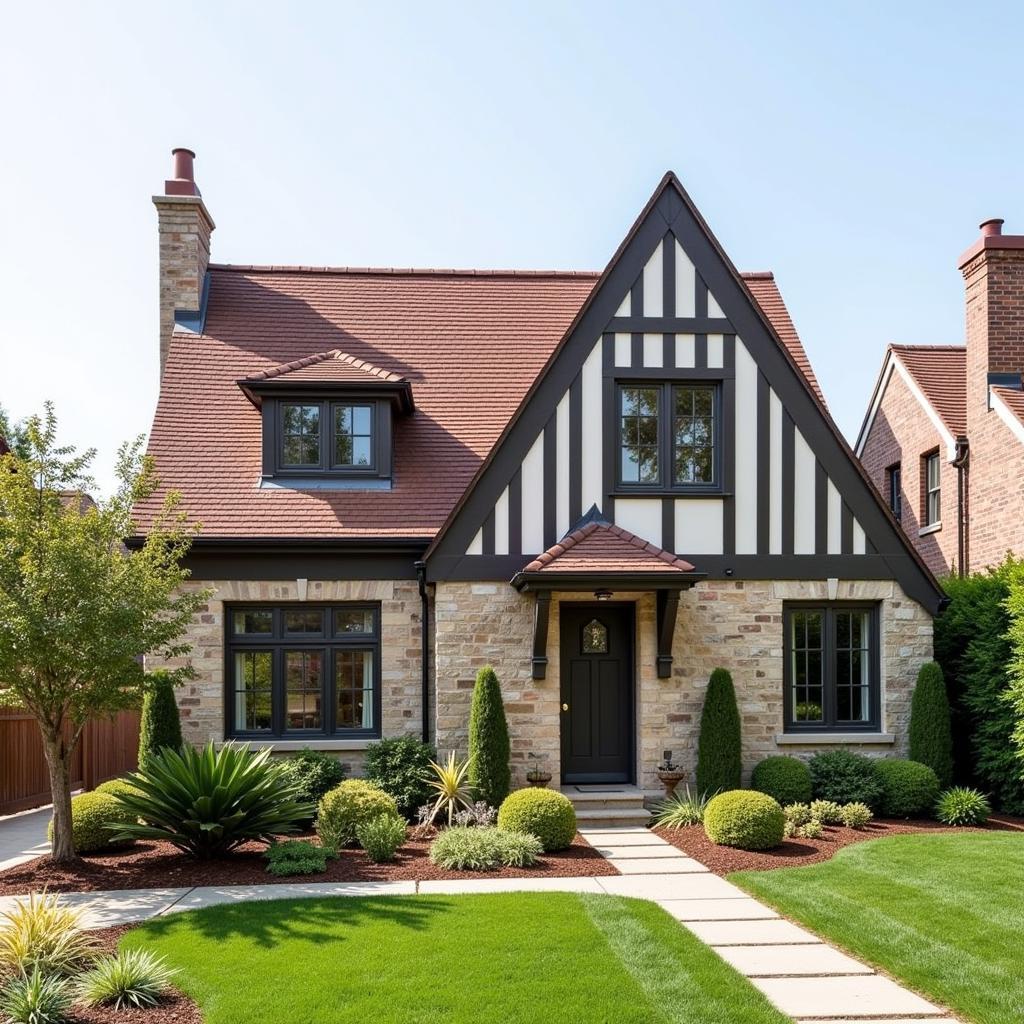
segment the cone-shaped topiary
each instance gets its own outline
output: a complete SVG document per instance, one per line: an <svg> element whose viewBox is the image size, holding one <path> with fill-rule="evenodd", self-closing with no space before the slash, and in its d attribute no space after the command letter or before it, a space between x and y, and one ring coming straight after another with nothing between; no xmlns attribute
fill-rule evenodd
<svg viewBox="0 0 1024 1024"><path fill-rule="evenodd" d="M182 736L179 709L175 698L173 680L170 674L162 670L156 670L144 697L141 715L138 760L140 769L146 770L150 758L162 748L180 749L182 745Z"/></svg>
<svg viewBox="0 0 1024 1024"><path fill-rule="evenodd" d="M469 727L469 782L478 799L494 807L499 807L509 793L511 777L510 766L510 741L499 681L492 667L486 666L478 671L473 693Z"/></svg>
<svg viewBox="0 0 1024 1024"><path fill-rule="evenodd" d="M717 668L712 672L705 697L701 719L696 780L698 792L708 795L738 789L741 781L741 724L731 675L725 669Z"/></svg>
<svg viewBox="0 0 1024 1024"><path fill-rule="evenodd" d="M911 760L927 765L934 771L942 787L950 786L953 775L953 748L950 711L946 688L941 667L935 662L928 662L921 667L912 699L909 729L910 755Z"/></svg>

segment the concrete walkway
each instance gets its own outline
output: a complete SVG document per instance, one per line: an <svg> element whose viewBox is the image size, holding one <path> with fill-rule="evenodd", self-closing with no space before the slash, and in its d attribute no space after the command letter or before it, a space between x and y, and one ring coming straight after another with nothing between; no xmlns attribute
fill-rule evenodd
<svg viewBox="0 0 1024 1024"><path fill-rule="evenodd" d="M49 852L49 844L46 839L47 827L51 817L51 808L48 806L7 816L0 817L0 871L12 868Z"/></svg>
<svg viewBox="0 0 1024 1024"><path fill-rule="evenodd" d="M905 1024L956 1020L953 1016L792 923L645 828L596 828L580 833L622 873L618 876L518 879L491 878L483 879L346 883L307 883L131 890L69 894L62 897L67 903L84 908L87 927L105 927L213 905L257 900L357 896L484 893L518 891L558 891L616 895L653 900L760 989L777 1008L801 1024L885 1024L884 1017ZM0 859L0 869L39 855L31 850L45 830L48 810L0 820ZM0 897L0 913L12 907L17 897Z"/></svg>

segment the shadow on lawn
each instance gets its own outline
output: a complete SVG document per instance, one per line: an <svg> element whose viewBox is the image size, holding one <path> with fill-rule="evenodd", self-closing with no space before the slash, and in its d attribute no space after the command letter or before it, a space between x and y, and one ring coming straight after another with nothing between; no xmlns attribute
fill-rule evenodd
<svg viewBox="0 0 1024 1024"><path fill-rule="evenodd" d="M437 914L449 912L453 906L451 898L442 896L425 896L413 898L401 896L348 897L337 897L258 901L219 905L171 914L150 920L129 934L158 937L194 932L205 938L220 940L242 938L264 948L271 948L285 941L306 941L312 943L345 941L346 935L339 925L354 927L371 922L389 921L410 929L423 930Z"/></svg>

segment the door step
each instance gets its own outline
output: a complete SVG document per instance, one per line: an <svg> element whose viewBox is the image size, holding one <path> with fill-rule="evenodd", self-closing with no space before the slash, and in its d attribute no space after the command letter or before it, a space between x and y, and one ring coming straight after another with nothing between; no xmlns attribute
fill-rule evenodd
<svg viewBox="0 0 1024 1024"><path fill-rule="evenodd" d="M644 808L644 794L637 787L616 785L602 786L593 785L583 786L567 785L562 787L562 792L574 804L579 828L642 827L648 824L651 818L651 813Z"/></svg>

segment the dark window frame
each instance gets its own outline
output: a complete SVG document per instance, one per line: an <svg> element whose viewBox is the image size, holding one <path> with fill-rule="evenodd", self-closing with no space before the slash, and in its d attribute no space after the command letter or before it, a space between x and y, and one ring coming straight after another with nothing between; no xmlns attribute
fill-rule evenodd
<svg viewBox="0 0 1024 1024"><path fill-rule="evenodd" d="M302 392L289 392L264 397L262 403L263 447L262 474L265 479L390 479L392 472L392 402L388 397L344 392L327 395ZM369 465L349 465L335 463L335 409L346 406L369 407L371 419L371 461ZM319 461L315 464L290 465L284 463L284 408L289 405L317 406L319 410Z"/></svg>
<svg viewBox="0 0 1024 1024"><path fill-rule="evenodd" d="M725 440L723 408L723 379L705 377L660 379L630 378L615 379L615 414L611 429L611 441L613 449L615 492L624 495L661 493L714 495L723 493ZM712 480L708 482L676 482L675 477L675 397L677 389L706 388L712 392ZM622 477L622 440L623 394L628 389L654 389L658 391L658 476L656 480L644 482L625 481Z"/></svg>
<svg viewBox="0 0 1024 1024"><path fill-rule="evenodd" d="M236 602L224 606L224 657L225 737L245 740L280 741L326 739L380 739L381 733L382 700L381 689L381 607L379 602ZM322 651L322 727L314 729L286 729L286 691L285 651ZM371 651L373 659L373 690L372 727L337 727L337 687L334 651ZM235 725L236 697L235 656L238 652L270 651L271 655L271 728L267 730L238 729ZM272 633L241 634L234 631L234 614L250 610L272 612ZM321 630L317 633L289 633L284 629L286 612L321 610ZM335 626L335 610L369 612L372 616L372 633L339 632Z"/></svg>
<svg viewBox="0 0 1024 1024"><path fill-rule="evenodd" d="M921 458L921 493L922 497L921 522L923 528L938 526L942 521L941 495L942 489L941 473L942 469L940 449L936 448L923 454ZM934 464L936 468L937 483L935 488L931 487L929 477L930 467ZM935 516L932 518L932 499L933 495L935 499Z"/></svg>
<svg viewBox="0 0 1024 1024"><path fill-rule="evenodd" d="M786 601L783 607L783 644L784 734L816 733L849 734L878 733L881 727L881 660L880 609L878 604L869 602L815 601ZM836 676L836 613L846 611L867 612L870 632L868 647L869 666L868 687L871 714L866 722L839 722L836 718L837 689ZM795 721L791 680L792 666L792 652L791 633L793 612L819 611L823 613L822 663L823 667L823 720L814 722Z"/></svg>
<svg viewBox="0 0 1024 1024"><path fill-rule="evenodd" d="M901 462L896 462L886 468L887 493L889 507L898 522L902 522L902 473Z"/></svg>

